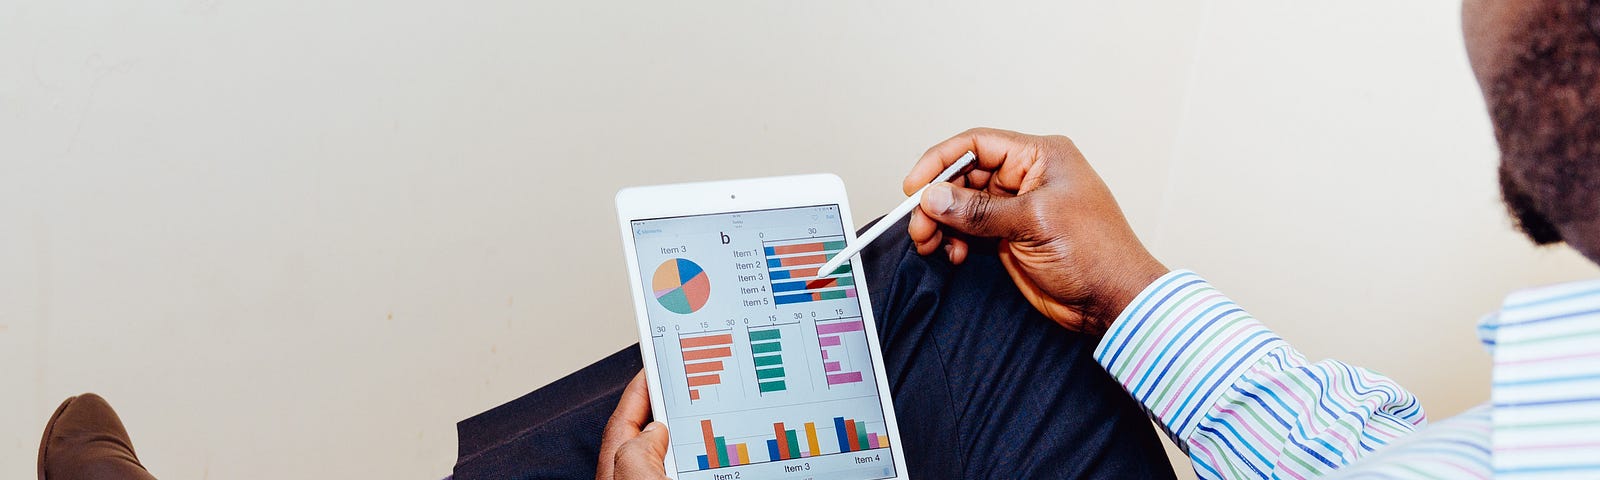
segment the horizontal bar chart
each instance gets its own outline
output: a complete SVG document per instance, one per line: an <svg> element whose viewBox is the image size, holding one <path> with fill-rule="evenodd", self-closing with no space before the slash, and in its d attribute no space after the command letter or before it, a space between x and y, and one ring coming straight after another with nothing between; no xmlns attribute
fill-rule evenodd
<svg viewBox="0 0 1600 480"><path fill-rule="evenodd" d="M863 321L860 317L848 318L817 322L816 327L819 346L823 360L825 383L830 386L862 382L864 377L858 368L847 368L852 359L844 343L844 336L849 335L865 343L865 331Z"/></svg>
<svg viewBox="0 0 1600 480"><path fill-rule="evenodd" d="M749 329L747 335L750 341L752 356L752 362L756 376L757 386L757 392L762 395L784 391L788 388L786 371L784 367L782 347L783 334L781 329L775 327L762 329Z"/></svg>
<svg viewBox="0 0 1600 480"><path fill-rule="evenodd" d="M818 276L818 267L843 249L846 243L842 237L818 238L765 243L764 251L769 272L770 286L776 306L818 301L852 298L856 297L856 290L850 268L848 264L827 275Z"/></svg>
<svg viewBox="0 0 1600 480"><path fill-rule="evenodd" d="M690 402L700 400L702 396L702 389L722 384L722 373L726 367L724 360L732 357L732 349L733 337L731 333L704 333L691 336L681 336L678 341L684 363L684 371L687 381Z"/></svg>

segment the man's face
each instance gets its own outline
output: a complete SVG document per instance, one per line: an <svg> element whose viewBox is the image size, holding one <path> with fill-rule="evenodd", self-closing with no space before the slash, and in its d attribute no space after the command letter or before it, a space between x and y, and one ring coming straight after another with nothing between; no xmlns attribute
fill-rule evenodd
<svg viewBox="0 0 1600 480"><path fill-rule="evenodd" d="M1594 261L1600 262L1600 35L1600 16L1592 15L1588 0L1465 0L1463 7L1463 29L1470 62L1488 106L1501 152L1500 179L1503 197L1519 228L1538 244L1564 241Z"/></svg>

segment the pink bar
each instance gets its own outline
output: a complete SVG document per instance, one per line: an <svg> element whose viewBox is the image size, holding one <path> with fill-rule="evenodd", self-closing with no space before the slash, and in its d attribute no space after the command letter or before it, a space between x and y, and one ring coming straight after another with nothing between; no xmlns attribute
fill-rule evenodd
<svg viewBox="0 0 1600 480"><path fill-rule="evenodd" d="M856 321L830 324L819 324L817 327L818 334L823 335L834 334L853 331L863 331L863 323L859 320Z"/></svg>
<svg viewBox="0 0 1600 480"><path fill-rule="evenodd" d="M878 436L876 433L869 433L868 438L869 436L869 447L875 449L880 447Z"/></svg>
<svg viewBox="0 0 1600 480"><path fill-rule="evenodd" d="M821 354L823 360L827 360L828 358L828 354L827 350L822 350L821 352L822 356Z"/></svg>
<svg viewBox="0 0 1600 480"><path fill-rule="evenodd" d="M846 289L847 297L848 298L853 298L857 297L855 288L851 288L847 290Z"/></svg>
<svg viewBox="0 0 1600 480"><path fill-rule="evenodd" d="M844 383L852 383L859 382L863 380L861 372L849 372L851 373L831 374L827 374L827 383L830 385L834 385Z"/></svg>
<svg viewBox="0 0 1600 480"><path fill-rule="evenodd" d="M825 372L836 372L841 370L840 362L825 362Z"/></svg>
<svg viewBox="0 0 1600 480"><path fill-rule="evenodd" d="M822 336L818 338L820 347L836 346L840 345L841 342L838 336Z"/></svg>

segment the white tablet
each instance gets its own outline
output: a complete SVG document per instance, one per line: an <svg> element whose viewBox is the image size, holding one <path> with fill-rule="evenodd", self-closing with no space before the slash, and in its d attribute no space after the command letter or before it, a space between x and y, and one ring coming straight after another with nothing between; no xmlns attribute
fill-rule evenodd
<svg viewBox="0 0 1600 480"><path fill-rule="evenodd" d="M831 275L817 276L817 267L855 238L843 184L835 175L796 176L631 188L618 192L617 204L654 418L668 425L672 441L664 464L670 477L686 480L835 479L848 480L908 478L863 271L858 256Z"/></svg>

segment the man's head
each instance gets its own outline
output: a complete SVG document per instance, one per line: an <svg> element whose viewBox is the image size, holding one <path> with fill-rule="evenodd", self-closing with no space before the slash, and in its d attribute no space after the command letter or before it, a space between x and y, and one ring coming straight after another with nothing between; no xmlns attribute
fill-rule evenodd
<svg viewBox="0 0 1600 480"><path fill-rule="evenodd" d="M1595 262L1600 262L1600 0L1466 0L1463 9L1463 27L1472 67L1488 105L1501 153L1500 182L1504 199L1519 228L1538 244L1565 242Z"/></svg>

